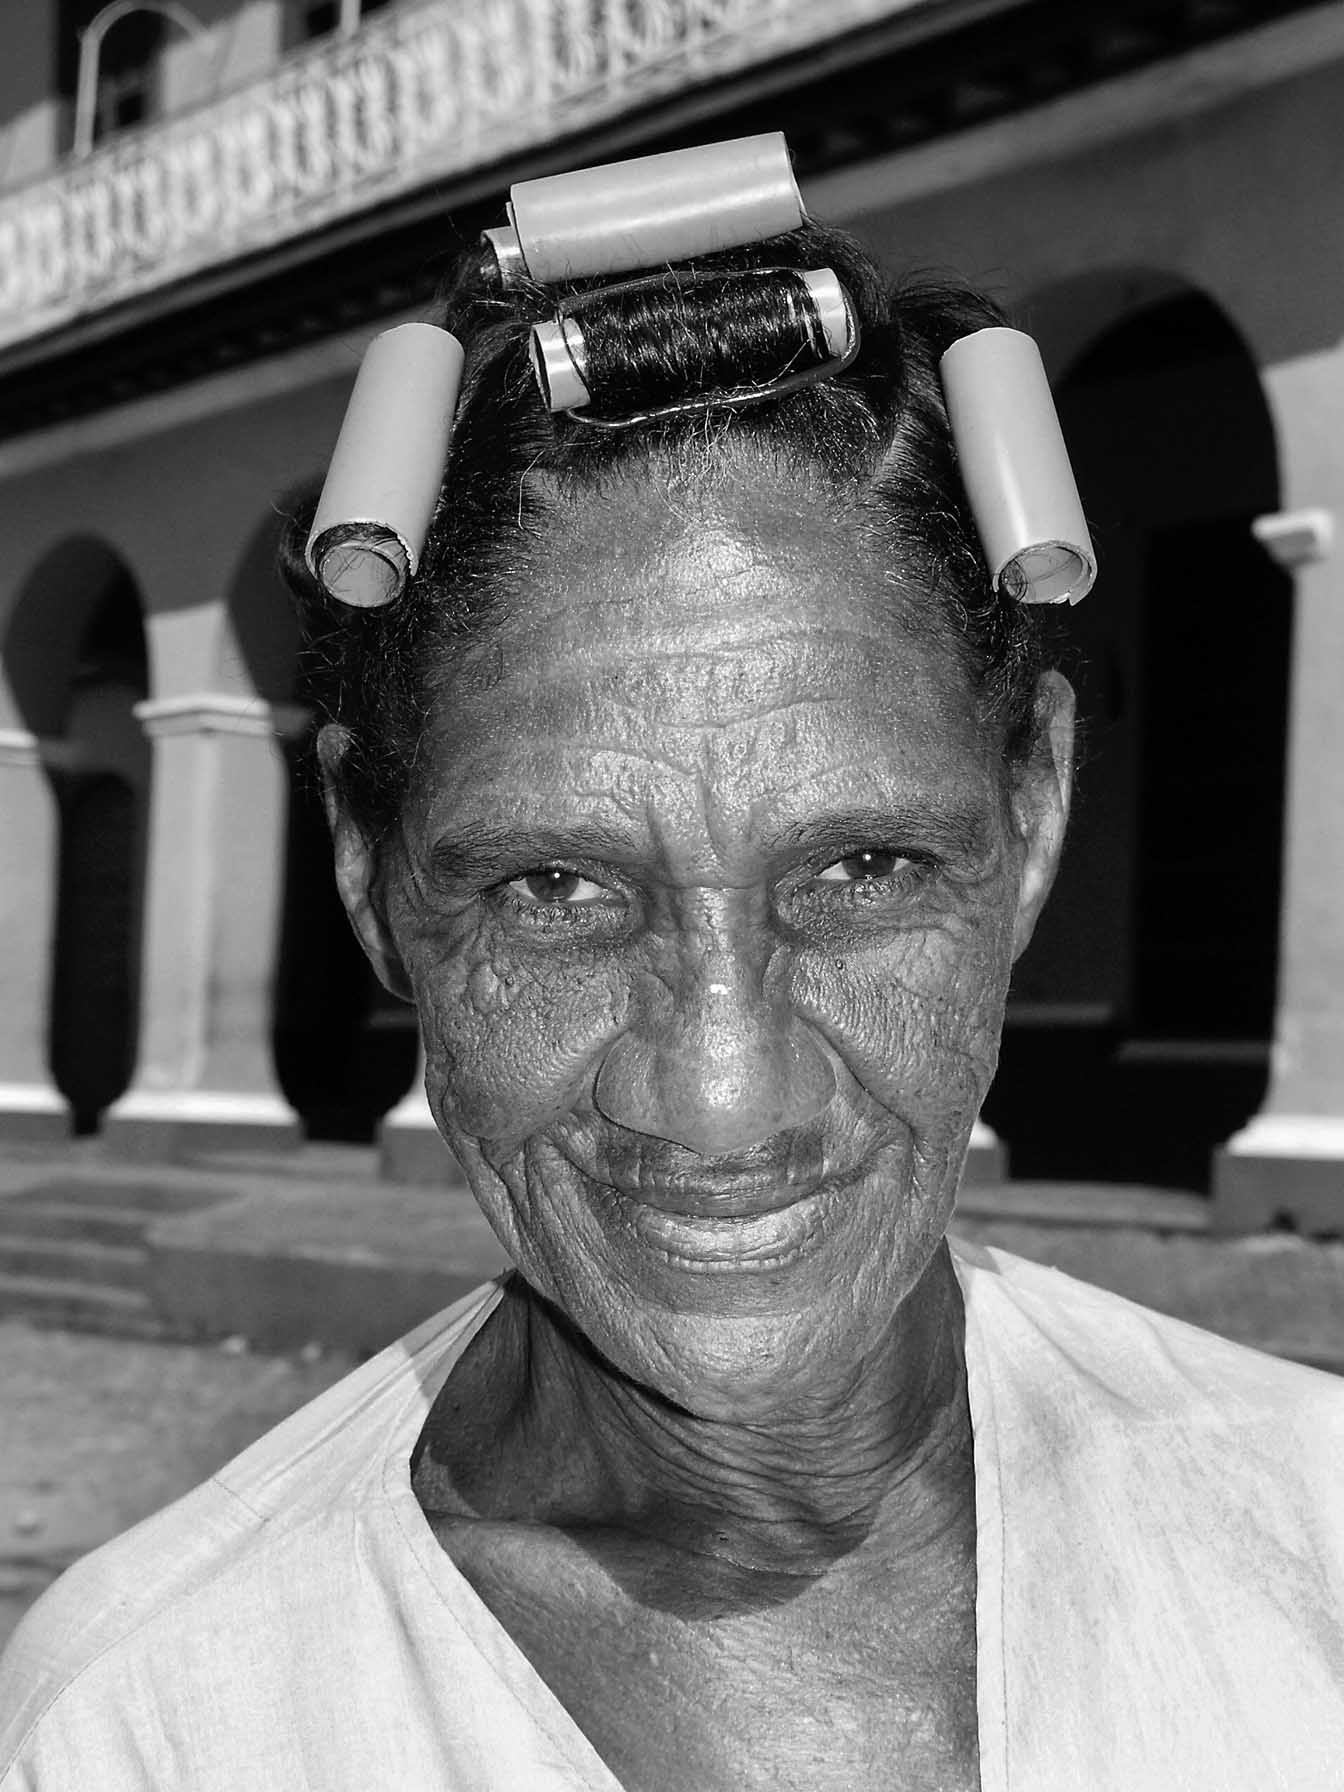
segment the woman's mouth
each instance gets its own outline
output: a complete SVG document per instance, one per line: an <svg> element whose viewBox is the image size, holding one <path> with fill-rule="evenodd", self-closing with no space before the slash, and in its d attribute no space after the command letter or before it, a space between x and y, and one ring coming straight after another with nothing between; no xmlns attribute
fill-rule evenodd
<svg viewBox="0 0 1344 1792"><path fill-rule="evenodd" d="M696 1272L722 1271L755 1272L783 1268L805 1252L849 1186L860 1180L871 1162L835 1164L818 1142L800 1151L795 1140L787 1151L764 1146L706 1161L674 1147L645 1149L623 1161L604 1153L600 1171L565 1153L599 1201L643 1244L675 1267Z"/></svg>
<svg viewBox="0 0 1344 1792"><path fill-rule="evenodd" d="M622 1227L674 1265L691 1270L757 1270L782 1267L803 1253L847 1190L873 1168L874 1152L856 1150L851 1140L842 1151L811 1129L737 1151L706 1158L667 1141L597 1139L552 1141L595 1199Z"/></svg>
<svg viewBox="0 0 1344 1792"><path fill-rule="evenodd" d="M854 1175L852 1163L835 1163L822 1138L809 1130L806 1136L799 1132L734 1152L705 1157L666 1141L592 1141L593 1149L560 1148L569 1162L588 1182L613 1192L624 1199L675 1218L741 1221L782 1211L815 1194L821 1187Z"/></svg>
<svg viewBox="0 0 1344 1792"><path fill-rule="evenodd" d="M781 1211L814 1192L822 1179L814 1173L805 1180L791 1179L787 1174L725 1169L659 1175L649 1173L635 1180L608 1178L605 1183L624 1198L672 1216L689 1218L739 1220Z"/></svg>
<svg viewBox="0 0 1344 1792"><path fill-rule="evenodd" d="M820 1188L800 1195L797 1190L775 1188L770 1206L758 1205L730 1212L726 1204L709 1213L656 1205L645 1196L618 1197L629 1202L633 1228L642 1243L657 1251L676 1267L702 1271L723 1270L758 1270L782 1268L801 1255L820 1227L826 1198Z"/></svg>

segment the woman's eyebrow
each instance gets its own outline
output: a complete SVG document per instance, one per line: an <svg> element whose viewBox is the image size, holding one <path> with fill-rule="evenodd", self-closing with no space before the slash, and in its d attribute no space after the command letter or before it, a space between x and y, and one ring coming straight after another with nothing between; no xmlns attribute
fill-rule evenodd
<svg viewBox="0 0 1344 1792"><path fill-rule="evenodd" d="M865 805L830 811L793 821L777 837L779 845L785 848L874 845L924 845L969 856L984 853L988 835L985 815L976 807L918 799L880 806Z"/></svg>
<svg viewBox="0 0 1344 1792"><path fill-rule="evenodd" d="M525 821L513 823L457 821L436 838L429 855L436 874L456 882L488 881L512 870L576 858L628 857L635 844L629 836L595 817L584 817L559 828L541 826Z"/></svg>

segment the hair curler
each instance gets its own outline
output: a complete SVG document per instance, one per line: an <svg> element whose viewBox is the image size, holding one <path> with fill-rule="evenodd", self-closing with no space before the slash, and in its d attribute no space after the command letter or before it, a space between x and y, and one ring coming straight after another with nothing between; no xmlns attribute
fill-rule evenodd
<svg viewBox="0 0 1344 1792"><path fill-rule="evenodd" d="M852 300L832 269L804 270L772 267L742 270L728 275L664 274L646 277L574 296L568 313L532 326L530 344L531 366L544 403L551 412L566 411L600 427L619 426L691 408L708 408L716 403L748 403L783 395L819 379L833 377L852 362L859 345L859 326ZM744 281L783 275L795 279L808 294L816 322L806 324L815 352L824 358L815 366L794 369L792 362L774 378L755 385L698 395L654 410L610 419L585 418L581 414L591 401L586 347L578 316L596 301L608 301L623 294L669 284L694 285L703 280Z"/></svg>
<svg viewBox="0 0 1344 1792"><path fill-rule="evenodd" d="M680 262L797 230L807 219L782 132L774 132L669 152L520 183L511 188L507 225L484 232L506 287L525 276L542 285L598 277Z"/></svg>
<svg viewBox="0 0 1344 1792"><path fill-rule="evenodd" d="M560 317L555 320L533 325L531 330L530 353L534 376L544 402L551 412L581 408L591 402L587 381L586 349L580 327L573 317Z"/></svg>
<svg viewBox="0 0 1344 1792"><path fill-rule="evenodd" d="M464 360L463 347L451 333L428 323L407 323L376 336L364 354L334 450L305 551L308 566L331 598L360 609L380 608L396 599L416 572L440 489Z"/></svg>
<svg viewBox="0 0 1344 1792"><path fill-rule="evenodd" d="M939 369L966 492L995 587L1024 603L1077 603L1088 593L1096 577L1096 560L1039 349L1031 336L1009 328L991 326L957 340L942 356Z"/></svg>

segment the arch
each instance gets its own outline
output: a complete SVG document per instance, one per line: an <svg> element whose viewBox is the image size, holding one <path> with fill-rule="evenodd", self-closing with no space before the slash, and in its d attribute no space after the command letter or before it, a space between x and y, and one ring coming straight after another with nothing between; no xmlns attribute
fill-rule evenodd
<svg viewBox="0 0 1344 1792"><path fill-rule="evenodd" d="M5 678L20 718L34 735L56 810L56 860L46 887L54 893L54 927L46 1028L48 1058L55 1083L70 1105L76 1131L89 1132L131 1081L136 1056L151 755L134 710L149 692L149 665L141 597L132 573L115 552L97 538L80 536L59 543L43 556L23 586L3 639Z"/></svg>
<svg viewBox="0 0 1344 1792"><path fill-rule="evenodd" d="M72 154L78 159L87 156L93 149L102 48L108 33L125 19L138 14L145 14L170 24L196 41L210 42L210 30L179 0L110 0L80 33Z"/></svg>
<svg viewBox="0 0 1344 1792"><path fill-rule="evenodd" d="M1103 569L1096 593L1062 624L1063 656L1078 688L1085 746L1072 832L1056 891L1015 977L1001 1067L986 1113L1012 1146L1014 1173L1206 1187L1212 1150L1257 1109L1267 1081L1275 999L1292 607L1292 583L1252 537L1250 522L1279 505L1278 451L1272 417L1251 350L1224 311L1202 291L1143 272L1129 281L1074 283L1031 308L1036 322L1054 315L1071 358L1055 388ZM1080 339L1079 312L1101 325Z"/></svg>
<svg viewBox="0 0 1344 1792"><path fill-rule="evenodd" d="M113 547L97 537L76 534L48 547L22 582L0 645L0 661L17 716L23 726L40 737L60 735L64 730L71 698L71 682L87 624L101 603L128 585L139 607L138 589L125 562Z"/></svg>

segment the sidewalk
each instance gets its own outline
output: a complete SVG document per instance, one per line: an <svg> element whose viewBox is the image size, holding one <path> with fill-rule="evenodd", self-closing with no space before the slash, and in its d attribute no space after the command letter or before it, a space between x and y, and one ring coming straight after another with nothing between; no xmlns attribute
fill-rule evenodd
<svg viewBox="0 0 1344 1792"><path fill-rule="evenodd" d="M0 1649L28 1605L74 1560L194 1487L299 1406L314 1398L353 1365L340 1355L262 1356L228 1347L149 1342L35 1327L15 1318L0 1321Z"/></svg>
<svg viewBox="0 0 1344 1792"><path fill-rule="evenodd" d="M503 1267L506 1260L450 1159L441 1188L380 1183L372 1150L312 1146L287 1156L215 1158L184 1166L118 1163L91 1140L56 1148L13 1150L0 1157L0 1314L176 1339L246 1338L256 1348L284 1351L311 1343L357 1355L367 1354ZM954 1231L1035 1259L1261 1348L1344 1372L1344 1245L1278 1232L1241 1239L1210 1235L1205 1201L1193 1194L1116 1185L1010 1183L968 1186L960 1200Z"/></svg>

